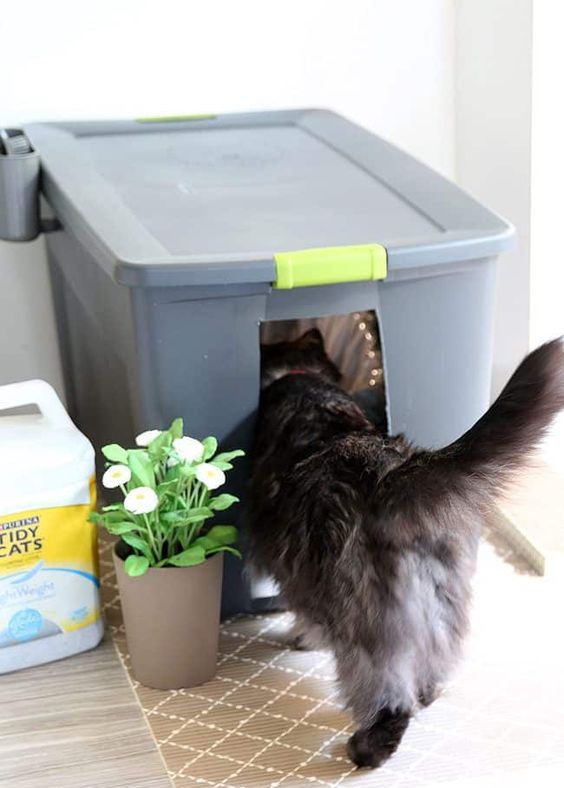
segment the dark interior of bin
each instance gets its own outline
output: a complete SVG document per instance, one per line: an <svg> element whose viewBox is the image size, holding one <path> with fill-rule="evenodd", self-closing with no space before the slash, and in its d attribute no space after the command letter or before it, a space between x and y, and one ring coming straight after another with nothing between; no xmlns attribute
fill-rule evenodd
<svg viewBox="0 0 564 788"><path fill-rule="evenodd" d="M279 342L296 340L304 333L312 328L318 328L323 336L325 348L328 355L343 375L342 386L355 400L368 416L382 432L387 433L388 427L386 395L382 351L378 321L374 310L335 315L288 320L268 321L261 323L260 332L261 345L267 345Z"/></svg>

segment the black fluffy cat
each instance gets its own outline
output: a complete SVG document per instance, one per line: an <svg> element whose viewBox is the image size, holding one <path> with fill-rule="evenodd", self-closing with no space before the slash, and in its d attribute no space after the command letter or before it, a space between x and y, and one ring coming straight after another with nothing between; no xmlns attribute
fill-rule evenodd
<svg viewBox="0 0 564 788"><path fill-rule="evenodd" d="M383 437L339 385L340 374L325 354L321 336L315 329L294 342L263 347L263 388L258 418L251 497L251 562L257 569L274 575L305 633L334 652L341 691L359 727L347 744L349 756L359 766L377 767L395 751L417 706L429 704L458 656L467 625L470 590L482 518L498 492L524 464L554 416L564 405L564 350L560 339L542 346L523 361L491 408L466 434L443 450L417 451L402 437Z"/></svg>

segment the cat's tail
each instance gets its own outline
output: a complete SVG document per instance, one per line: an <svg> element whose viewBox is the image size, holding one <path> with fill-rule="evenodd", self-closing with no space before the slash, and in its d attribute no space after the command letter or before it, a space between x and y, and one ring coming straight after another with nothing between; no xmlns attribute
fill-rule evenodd
<svg viewBox="0 0 564 788"><path fill-rule="evenodd" d="M480 506L495 497L529 461L532 453L544 436L553 419L564 407L564 339L560 338L544 344L532 352L523 360L491 407L462 437L442 450L416 452L405 463L389 473L380 483L377 498L381 512L390 514L399 507L408 515L411 508L416 506L418 512L423 507L429 514L448 499L454 507L462 495L467 504Z"/></svg>
<svg viewBox="0 0 564 788"><path fill-rule="evenodd" d="M564 407L564 340L560 338L544 344L529 354L520 364L494 403L475 425L445 451L463 471L470 473L485 474L491 478L493 484L501 483L516 470L520 469L545 435L554 418Z"/></svg>

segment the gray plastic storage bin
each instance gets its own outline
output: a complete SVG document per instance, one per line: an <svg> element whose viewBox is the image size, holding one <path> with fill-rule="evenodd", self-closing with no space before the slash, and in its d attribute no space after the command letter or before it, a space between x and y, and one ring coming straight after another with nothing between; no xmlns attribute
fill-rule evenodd
<svg viewBox="0 0 564 788"><path fill-rule="evenodd" d="M390 429L426 447L442 446L465 431L488 407L496 255L508 245L512 228L451 183L396 148L330 111L309 110L148 121L31 124L24 129L41 160L43 193L61 226L46 235L65 371L69 409L77 424L98 446L113 439L127 443L142 429L165 426L174 416L183 415L189 432L197 437L215 433L225 447L250 449L254 416L259 395L259 324L266 321L374 310L380 324ZM240 562L227 561L224 614L249 609L250 599ZM233 471L233 489L243 497L238 516L244 526L244 497L248 463Z"/></svg>

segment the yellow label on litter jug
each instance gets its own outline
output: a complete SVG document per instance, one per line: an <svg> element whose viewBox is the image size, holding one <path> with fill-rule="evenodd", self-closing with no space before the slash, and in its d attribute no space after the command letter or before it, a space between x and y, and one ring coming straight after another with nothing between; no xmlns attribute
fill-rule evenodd
<svg viewBox="0 0 564 788"><path fill-rule="evenodd" d="M76 630L91 624L100 617L98 590L99 586L96 544L96 528L86 520L92 508L92 503L31 510L0 517L0 648L39 638Z"/></svg>

